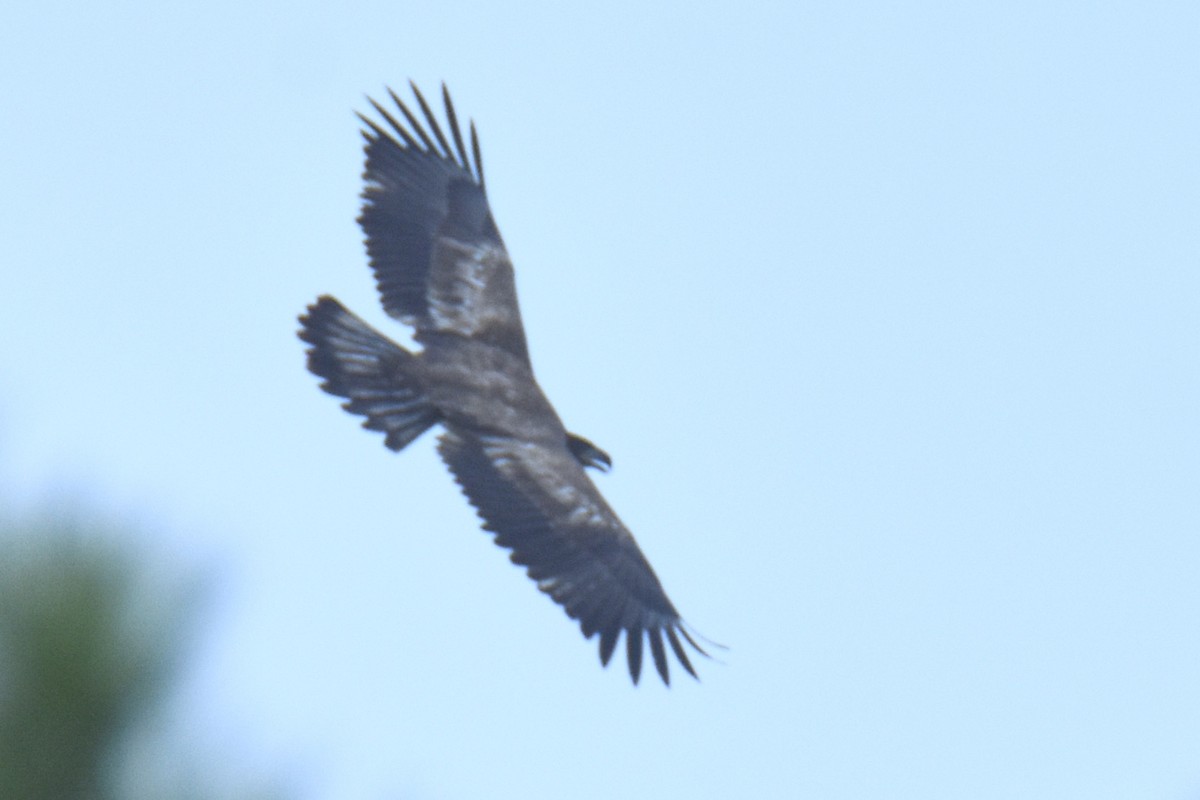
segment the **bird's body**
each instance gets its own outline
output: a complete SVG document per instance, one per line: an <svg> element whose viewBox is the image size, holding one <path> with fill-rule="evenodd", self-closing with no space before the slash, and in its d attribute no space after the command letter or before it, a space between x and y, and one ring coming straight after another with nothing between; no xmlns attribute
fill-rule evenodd
<svg viewBox="0 0 1200 800"><path fill-rule="evenodd" d="M489 344L450 336L433 336L425 339L417 373L426 386L429 399L443 414L448 424L463 426L480 434L487 433L530 441L547 440L559 445L568 435L556 412L543 393L528 365L507 351Z"/></svg>
<svg viewBox="0 0 1200 800"><path fill-rule="evenodd" d="M663 636L685 669L694 676L680 637L701 653L628 530L604 500L583 468L610 466L610 457L586 439L568 432L534 377L519 313L512 267L487 204L477 138L471 126L472 165L448 94L443 93L454 149L421 95L413 89L429 130L392 94L408 125L401 124L378 104L374 106L399 139L367 118L364 206L360 219L384 308L393 317L411 326L422 350L413 353L385 338L331 297L321 297L302 318L301 338L310 344L308 364L328 392L346 398L345 409L365 417L364 427L385 433L385 445L399 451L435 424L442 425L439 453L497 541L571 617L578 620L586 637L599 633L601 659L606 665L622 632L626 634L629 668L635 683L640 673L643 639L648 639L657 671L669 682Z"/></svg>

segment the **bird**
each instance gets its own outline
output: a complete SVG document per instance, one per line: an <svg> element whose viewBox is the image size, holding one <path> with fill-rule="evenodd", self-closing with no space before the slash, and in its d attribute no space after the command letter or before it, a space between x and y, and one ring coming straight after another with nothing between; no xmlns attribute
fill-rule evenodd
<svg viewBox="0 0 1200 800"><path fill-rule="evenodd" d="M684 643L706 657L630 532L602 496L585 469L609 470L612 457L588 439L568 431L534 377L516 295L514 270L488 202L478 135L469 121L469 152L448 90L443 82L442 97L449 137L417 85L409 81L419 114L388 88L395 112L368 96L376 117L360 114L365 156L360 224L381 304L387 315L408 327L420 350L410 350L386 337L329 295L321 295L300 317L299 338L307 344L307 366L326 392L344 399L343 409L364 418L363 427L383 433L386 447L399 452L433 426L440 426L437 452L497 545L579 625L586 640L598 635L600 663L606 668L623 633L631 681L638 684L646 641L657 673L670 686L667 645L687 673L698 679Z"/></svg>

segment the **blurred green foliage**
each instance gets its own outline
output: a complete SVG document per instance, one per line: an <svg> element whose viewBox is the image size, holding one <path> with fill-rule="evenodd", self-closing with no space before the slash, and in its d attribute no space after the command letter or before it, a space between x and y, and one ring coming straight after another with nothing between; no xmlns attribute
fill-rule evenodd
<svg viewBox="0 0 1200 800"><path fill-rule="evenodd" d="M147 751L124 746L156 716L180 671L196 619L203 583L157 563L139 544L135 532L114 529L78 516L55 516L24 522L0 519L0 798L27 800L129 800L128 775L163 774L162 765L127 763ZM213 777L201 764L178 764L178 785L154 788L153 797L283 797L278 791L229 791L202 784Z"/></svg>

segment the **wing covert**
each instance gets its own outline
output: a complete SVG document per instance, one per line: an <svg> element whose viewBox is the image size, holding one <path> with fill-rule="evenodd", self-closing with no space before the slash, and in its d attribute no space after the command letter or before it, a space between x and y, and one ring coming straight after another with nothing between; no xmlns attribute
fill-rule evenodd
<svg viewBox="0 0 1200 800"><path fill-rule="evenodd" d="M439 440L440 454L499 546L511 549L510 560L523 567L540 588L577 620L586 639L600 633L600 659L607 666L622 631L625 635L629 670L635 684L640 676L644 635L649 638L652 659L663 681L670 684L663 635L687 673L696 676L679 636L702 654L706 654L692 639L654 572L627 529L613 513L567 448L495 437L474 438L448 429Z"/></svg>

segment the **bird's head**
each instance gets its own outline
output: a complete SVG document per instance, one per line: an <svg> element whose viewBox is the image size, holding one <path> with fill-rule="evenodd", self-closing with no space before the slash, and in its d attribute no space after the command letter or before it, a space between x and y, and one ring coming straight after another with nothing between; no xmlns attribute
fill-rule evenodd
<svg viewBox="0 0 1200 800"><path fill-rule="evenodd" d="M608 454L588 440L572 433L567 433L567 446L571 453L582 466L594 468L606 473L612 467L612 461Z"/></svg>

